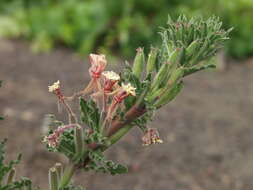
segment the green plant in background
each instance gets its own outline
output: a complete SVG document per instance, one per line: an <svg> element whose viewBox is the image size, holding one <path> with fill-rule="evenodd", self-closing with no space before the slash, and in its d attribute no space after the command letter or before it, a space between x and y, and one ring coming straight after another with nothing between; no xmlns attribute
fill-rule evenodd
<svg viewBox="0 0 253 190"><path fill-rule="evenodd" d="M32 190L32 187L31 182L28 178L24 178L24 177L19 180L16 180L16 171L14 167L19 163L21 159L21 155L18 155L17 159L11 161L7 164L3 163L5 162L5 148L6 140L4 140L0 142L0 189L3 190L23 189L26 190Z"/></svg>
<svg viewBox="0 0 253 190"><path fill-rule="evenodd" d="M0 2L1 17L0 15L0 36L15 37L21 37L30 40L34 51L48 51L57 45L64 45L74 49L82 54L86 54L92 51L96 51L104 53L109 53L120 54L128 57L133 55L132 49L140 45L148 50L150 43L157 45L159 39L157 35L157 31L158 26L165 26L168 11L173 16L177 16L183 12L189 16L196 15L203 15L207 18L214 14L220 16L224 24L224 27L228 29L232 24L235 28L231 34L232 40L226 46L226 50L229 55L238 58L243 58L252 55L253 51L251 34L253 30L253 26L251 19L253 16L253 1L249 0L208 0L204 3L200 0L160 0L156 1L150 0L105 0L63 0L59 1L47 0L34 1L28 0L4 0Z"/></svg>
<svg viewBox="0 0 253 190"><path fill-rule="evenodd" d="M2 81L0 79L0 89L2 86ZM0 120L3 120L4 119L1 115L0 118Z"/></svg>
<svg viewBox="0 0 253 190"><path fill-rule="evenodd" d="M59 80L49 87L49 91L56 95L58 104L63 106L67 112L68 124L57 120L51 114L47 134L43 137L43 141L49 151L65 155L69 159L64 168L62 163L57 163L49 169L49 190L80 190L84 188L73 185L72 180L74 174L77 170L92 171L107 173L113 175L126 173L128 168L123 165L107 159L104 155L105 151L117 142L134 127L138 127L143 132L142 143L146 146L163 142L160 137L157 129L148 127L148 123L158 109L172 101L179 93L183 87L183 81L185 77L198 71L214 67L216 66L207 62L223 45L228 38L229 30L225 30L221 29L222 24L218 18L212 17L206 20L197 17L189 20L184 16L180 16L175 22L169 17L166 28L160 29L161 45L150 48L150 53L146 55L143 48L138 48L133 64L126 63L125 68L118 74L112 71L104 71L107 65L107 61L104 54L89 54L90 65L89 74L91 79L88 85L80 91L75 93L71 96L65 96L62 92L62 88ZM13 168L14 164L18 163L20 159L10 162L8 166L3 165L3 150L4 142L0 147L0 180L1 190L20 189L23 185L28 190L32 188L29 180L14 181L15 170ZM79 117L73 112L69 102L77 99L79 97L80 113ZM3 184L3 176L8 175L7 182Z"/></svg>
<svg viewBox="0 0 253 190"><path fill-rule="evenodd" d="M232 34L233 40L232 40L228 43L227 50L232 56L239 58L244 58L248 56L253 55L253 38L251 37L253 30L253 23L251 18L253 17L253 1L249 0L241 0L231 1L227 0L223 1L220 0L217 6L221 6L218 10L220 9L219 14L220 15L224 18L224 22L226 23L226 27L233 25L235 29L234 30Z"/></svg>

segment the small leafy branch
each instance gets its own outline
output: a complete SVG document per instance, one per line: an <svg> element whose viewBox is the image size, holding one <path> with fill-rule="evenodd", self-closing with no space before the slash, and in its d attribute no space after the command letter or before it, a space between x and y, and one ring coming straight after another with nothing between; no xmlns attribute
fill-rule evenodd
<svg viewBox="0 0 253 190"><path fill-rule="evenodd" d="M6 140L2 140L4 141L0 142L0 189L3 190L23 189L26 190L32 190L32 187L31 182L28 178L24 178L24 177L19 180L17 180L15 179L16 171L14 167L16 165L20 162L21 158L21 154L19 155L18 156L16 160L13 160L11 161L7 164L4 163L5 159L5 148Z"/></svg>
<svg viewBox="0 0 253 190"><path fill-rule="evenodd" d="M56 163L49 171L49 184L50 190L58 190L83 189L80 187L76 187L70 182L76 170L82 169L86 171L93 170L97 172L109 173L113 175L127 172L127 167L107 159L102 153L118 141L134 127L138 127L143 133L142 142L146 146L163 142L160 137L157 129L148 127L148 123L158 109L172 101L183 88L183 80L187 76L201 70L216 67L213 63L206 62L222 47L224 42L228 39L229 30L225 31L221 29L222 24L218 18L214 17L204 20L201 18L193 18L189 20L184 16L180 16L175 22L170 17L166 28L162 28L160 32L162 43L161 47L151 48L147 57L142 48L138 48L133 64L126 63L124 69L118 74L112 71L105 71L107 63L105 55L89 54L89 60L91 65L89 72L91 79L89 83L84 89L69 96L65 96L62 92L62 88L59 80L49 87L49 91L55 94L58 100L58 104L65 108L68 118L67 124L57 120L54 116L50 115L49 130L43 141L49 151L63 154L70 160L64 168L61 163ZM74 101L79 98L80 106L80 117L76 115L69 104L70 101Z"/></svg>

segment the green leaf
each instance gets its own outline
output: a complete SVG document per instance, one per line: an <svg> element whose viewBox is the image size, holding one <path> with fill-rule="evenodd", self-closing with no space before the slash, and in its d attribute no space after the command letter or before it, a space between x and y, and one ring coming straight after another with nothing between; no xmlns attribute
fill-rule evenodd
<svg viewBox="0 0 253 190"><path fill-rule="evenodd" d="M91 99L87 101L85 99L81 98L80 101L81 114L81 118L82 122L86 123L89 127L95 131L99 132L100 130L100 113L98 108L97 107L96 103L92 100Z"/></svg>
<svg viewBox="0 0 253 190"><path fill-rule="evenodd" d="M89 157L92 161L87 165L85 169L88 170L93 170L97 172L110 173L111 175L120 174L126 173L128 171L127 167L124 166L120 164L114 163L113 161L109 160L108 161L102 153L102 152L98 150L99 151L95 151L89 152Z"/></svg>
<svg viewBox="0 0 253 190"><path fill-rule="evenodd" d="M5 156L5 147L7 140L5 139L0 142L0 182L4 181L3 180L9 173L14 167L16 165L20 162L21 158L21 154L19 154L16 160L11 160L8 164L4 164ZM30 180L30 179L22 177L20 180L4 185L0 183L0 189L3 190L13 190L25 188L25 190L32 190L32 184Z"/></svg>
<svg viewBox="0 0 253 190"><path fill-rule="evenodd" d="M80 186L76 186L73 184L71 184L69 185L68 186L61 189L59 190L84 190L86 189Z"/></svg>

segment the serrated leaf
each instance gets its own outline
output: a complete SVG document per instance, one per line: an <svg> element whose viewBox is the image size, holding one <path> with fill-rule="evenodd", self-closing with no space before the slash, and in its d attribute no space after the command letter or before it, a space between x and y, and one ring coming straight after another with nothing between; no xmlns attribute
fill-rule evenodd
<svg viewBox="0 0 253 190"><path fill-rule="evenodd" d="M89 152L89 157L92 161L89 163L86 169L93 170L99 172L104 172L109 173L112 175L125 173L128 171L126 167L120 164L115 163L111 160L107 160L104 155L103 155L101 151L92 151L94 152Z"/></svg>
<svg viewBox="0 0 253 190"><path fill-rule="evenodd" d="M85 99L81 98L80 101L81 114L81 118L82 122L86 123L91 129L98 132L100 129L100 116L99 109L97 107L96 103L92 100L91 99L87 101Z"/></svg>

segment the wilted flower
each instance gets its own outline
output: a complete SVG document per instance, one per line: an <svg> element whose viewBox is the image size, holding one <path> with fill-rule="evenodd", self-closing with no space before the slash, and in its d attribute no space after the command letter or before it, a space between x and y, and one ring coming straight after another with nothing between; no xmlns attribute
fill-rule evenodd
<svg viewBox="0 0 253 190"><path fill-rule="evenodd" d="M90 54L89 58L91 65L91 66L89 70L90 75L93 79L97 79L100 78L101 74L104 70L107 64L107 62L105 58L105 55Z"/></svg>
<svg viewBox="0 0 253 190"><path fill-rule="evenodd" d="M142 136L143 145L147 145L146 146L153 144L162 143L164 142L160 139L158 131L156 128L148 128L145 133L143 137Z"/></svg>
<svg viewBox="0 0 253 190"><path fill-rule="evenodd" d="M105 55L90 54L89 57L90 62L91 66L89 69L89 73L91 77L91 81L89 83L86 88L70 97L66 97L67 100L71 100L75 98L80 96L85 95L92 92L100 91L102 87L101 88L100 79L101 75L105 68L107 64L107 62L105 58Z"/></svg>
<svg viewBox="0 0 253 190"><path fill-rule="evenodd" d="M43 142L47 143L49 146L50 147L54 148L57 147L60 141L60 135L65 131L68 129L74 128L77 125L71 124L69 125L59 126L52 134L48 134L50 135L44 137Z"/></svg>

